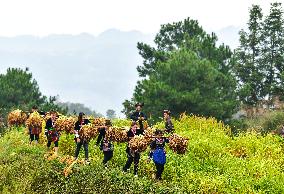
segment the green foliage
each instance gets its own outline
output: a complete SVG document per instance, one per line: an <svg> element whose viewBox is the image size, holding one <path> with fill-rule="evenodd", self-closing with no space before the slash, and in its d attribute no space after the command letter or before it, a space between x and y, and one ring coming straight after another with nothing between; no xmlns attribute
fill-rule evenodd
<svg viewBox="0 0 284 194"><path fill-rule="evenodd" d="M168 109L173 110L174 116L178 116L179 113L186 112L208 116L213 115L221 119L230 117L234 110L236 103L232 100L234 92L232 87L232 94L221 88L221 85L230 87L230 85L234 83L234 80L230 80L223 74L215 68L210 61L204 59L202 60L193 52L182 49L172 53L167 63L160 63L158 67L156 67L158 73L150 75L149 80L143 80L137 87L144 92L140 94L136 89L135 97L141 99L145 104L145 111L156 116L161 116L164 109Z"/></svg>
<svg viewBox="0 0 284 194"><path fill-rule="evenodd" d="M95 117L103 117L103 115L95 111L90 109L90 108L85 106L85 105L80 103L64 102L56 102L56 104L60 107L64 109L67 109L67 113L71 115L77 115L81 112L83 112L87 115L93 115Z"/></svg>
<svg viewBox="0 0 284 194"><path fill-rule="evenodd" d="M284 112L276 111L275 112L271 112L270 114L265 115L264 119L265 119L263 123L263 129L266 133L267 132L274 130L278 130L276 129L280 127L280 125L284 125Z"/></svg>
<svg viewBox="0 0 284 194"><path fill-rule="evenodd" d="M283 78L284 72L284 24L283 11L281 3L272 3L271 6L269 15L265 17L263 30L264 38L263 46L262 50L263 60L267 74L266 79L266 91L270 99L272 98L272 95L283 95L284 93L283 85L284 77Z"/></svg>
<svg viewBox="0 0 284 194"><path fill-rule="evenodd" d="M237 104L235 92L236 86L235 80L230 71L233 62L230 58L232 54L228 46L222 45L216 47L217 37L214 33L208 35L196 21L188 18L183 21L171 24L162 25L160 30L155 39L156 49L143 43L138 43L139 54L144 58L143 65L137 68L139 75L145 79L138 82L133 95L133 98L124 102L124 113L128 115L136 102L145 102L144 111L149 115L156 120L162 115L162 109L170 109L176 116L184 112L206 115L207 116L211 115L221 119L230 118Z"/></svg>
<svg viewBox="0 0 284 194"><path fill-rule="evenodd" d="M261 52L262 44L264 37L262 33L262 17L263 17L261 8L257 5L253 5L250 11L250 16L248 24L248 33L243 30L240 31L240 46L236 50L236 54L237 62L234 68L236 74L238 79L239 85L239 91L238 91L240 99L244 104L249 105L256 105L259 101L263 99L265 95L264 88L264 81L265 73L264 68L262 65Z"/></svg>
<svg viewBox="0 0 284 194"><path fill-rule="evenodd" d="M35 105L38 106L41 111L49 111L52 109L65 113L65 109L61 108L55 104L56 97L52 97L46 98L48 97L42 95L39 89L39 87L35 79L33 79L32 75L27 68L25 70L17 68L8 68L6 74L0 74L0 117L5 118L8 113L11 109L20 108L21 110L28 111Z"/></svg>
<svg viewBox="0 0 284 194"><path fill-rule="evenodd" d="M129 118L130 118L132 111L135 110L135 103L133 98L130 100L125 100L123 103L123 107L124 107L122 111L122 113L124 113L128 119Z"/></svg>
<svg viewBox="0 0 284 194"><path fill-rule="evenodd" d="M109 108L106 112L106 115L108 119L112 119L116 118L116 114L114 110L110 109Z"/></svg>
<svg viewBox="0 0 284 194"><path fill-rule="evenodd" d="M63 114L66 114L68 110L66 107L62 107L58 105L57 101L57 97L53 96L50 96L48 99L45 95L44 98L44 103L40 105L40 110L46 112L52 110L59 112Z"/></svg>
<svg viewBox="0 0 284 194"><path fill-rule="evenodd" d="M279 130L281 125L284 125L284 112L282 111L271 111L259 116L252 118L247 118L236 120L232 120L228 122L228 126L229 124L236 135L237 134L241 132L251 131L252 130L256 132L258 132L262 134L266 134L272 131L277 131Z"/></svg>
<svg viewBox="0 0 284 194"><path fill-rule="evenodd" d="M244 119L234 119L230 120L227 122L225 123L227 124L231 127L232 131L233 134L236 135L241 132L245 132L249 127L248 122L247 124L246 119L242 118Z"/></svg>
<svg viewBox="0 0 284 194"><path fill-rule="evenodd" d="M8 68L6 74L1 74L0 77L0 107L4 107L8 109L14 107L20 107L20 106L24 109L29 109L34 105L38 105L44 103L44 100L38 86L37 81L32 78L32 74L26 69L25 70L14 68Z"/></svg>
<svg viewBox="0 0 284 194"><path fill-rule="evenodd" d="M284 24L283 11L281 3L271 3L270 13L267 16L263 17L261 7L254 4L250 10L250 15L247 32L243 30L240 31L240 45L238 49L236 49L234 71L238 80L238 91L240 100L246 105L256 106L261 100L268 97L269 105L271 105L273 96L282 96L284 93L283 82L284 84Z"/></svg>
<svg viewBox="0 0 284 194"><path fill-rule="evenodd" d="M109 168L105 169L102 164L103 155L98 147L94 147L95 141L91 141L90 146L91 166L85 166L76 164L73 169L73 173L67 177L63 176L62 172L66 165L61 163L57 160L47 161L43 156L46 149L44 145L28 146L28 136L16 130L12 130L0 138L0 193L7 193L284 193L283 183L284 175L283 171L284 157L283 144L280 138L272 135L262 136L256 133L242 133L232 138L230 128L214 119L182 115L179 120L173 120L177 133L189 138L189 151L184 155L177 155L167 148L167 161L163 175L164 181L158 182L151 179L151 175L155 170L153 163L146 163L147 152L143 153L140 161L138 178L134 178L132 173L122 173L121 169L126 161L125 144L115 144L114 158L109 162ZM68 146L74 146L74 141L61 137L59 145L59 151L62 155ZM130 121L117 120L113 123L119 125L124 125ZM78 157L83 157L83 150Z"/></svg>

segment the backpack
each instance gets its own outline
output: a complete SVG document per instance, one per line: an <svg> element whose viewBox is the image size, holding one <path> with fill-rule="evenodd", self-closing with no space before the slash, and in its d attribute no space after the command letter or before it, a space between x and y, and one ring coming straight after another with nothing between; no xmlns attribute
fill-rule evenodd
<svg viewBox="0 0 284 194"><path fill-rule="evenodd" d="M165 164L166 162L166 155L164 149L158 149L160 148L156 149L155 149L153 153L153 161L156 163L161 164Z"/></svg>

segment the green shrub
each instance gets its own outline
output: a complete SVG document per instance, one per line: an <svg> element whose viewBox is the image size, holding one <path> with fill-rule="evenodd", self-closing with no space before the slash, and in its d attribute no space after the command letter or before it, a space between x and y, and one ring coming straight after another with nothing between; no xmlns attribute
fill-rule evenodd
<svg viewBox="0 0 284 194"><path fill-rule="evenodd" d="M114 158L109 162L109 168L105 169L102 164L103 155L98 147L94 147L95 141L91 142L89 146L91 162L88 166L77 164L73 167L73 173L66 177L62 174L66 165L57 160L48 161L43 157L46 152L45 145L29 146L28 141L28 136L22 132L14 129L0 138L0 193L284 193L283 181L284 177L283 167L284 159L283 141L280 137L269 134L265 136L255 132L245 133L240 133L236 136L232 136L230 128L212 118L206 118L183 115L179 120L173 120L177 133L189 138L188 152L184 155L178 155L174 153L167 147L167 161L163 175L163 181L157 182L150 177L156 171L153 163L147 163L148 151L141 154L138 178L133 177L133 165L129 173L122 173L122 168L126 161L125 144L115 144ZM74 142L71 137L62 135L59 146L60 155L73 154ZM125 125L125 121L116 121L116 125ZM79 157L84 158L82 150Z"/></svg>

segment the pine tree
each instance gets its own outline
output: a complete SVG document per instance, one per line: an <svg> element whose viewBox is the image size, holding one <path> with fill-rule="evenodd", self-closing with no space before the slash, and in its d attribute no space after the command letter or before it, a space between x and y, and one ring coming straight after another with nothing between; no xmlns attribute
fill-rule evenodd
<svg viewBox="0 0 284 194"><path fill-rule="evenodd" d="M269 15L265 18L264 23L263 31L264 39L262 49L262 57L263 55L262 61L265 65L266 72L265 85L265 89L268 96L269 101L271 102L273 95L284 95L283 81L284 83L284 37L283 12L282 8L281 3L272 3L271 6Z"/></svg>
<svg viewBox="0 0 284 194"><path fill-rule="evenodd" d="M262 28L262 16L263 18L262 9L257 5L253 5L249 11L250 13L250 17L248 23L248 28L247 33L244 29L240 31L240 46L236 50L236 57L237 61L234 69L236 73L239 83L239 88L238 86L240 100L246 105L255 106L265 95L264 90L264 86L263 82L265 77L264 75L265 71L263 66L261 62L261 46L263 41Z"/></svg>

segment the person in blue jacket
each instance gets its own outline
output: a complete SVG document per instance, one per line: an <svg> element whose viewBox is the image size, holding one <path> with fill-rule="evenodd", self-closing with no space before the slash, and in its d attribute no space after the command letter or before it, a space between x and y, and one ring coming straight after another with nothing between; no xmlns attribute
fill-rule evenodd
<svg viewBox="0 0 284 194"><path fill-rule="evenodd" d="M151 142L150 146L151 150L149 154L149 159L153 159L154 162L156 167L156 178L157 180L161 180L162 178L162 174L164 170L164 166L166 162L166 158L165 145L166 143L170 143L169 142L168 138L162 137L163 133L161 130L156 130L155 135L156 135L155 139Z"/></svg>

